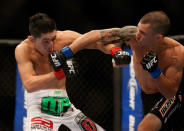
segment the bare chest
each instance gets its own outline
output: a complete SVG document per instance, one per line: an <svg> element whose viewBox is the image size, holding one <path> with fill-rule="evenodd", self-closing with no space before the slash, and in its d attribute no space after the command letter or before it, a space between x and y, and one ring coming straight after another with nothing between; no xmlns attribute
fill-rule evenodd
<svg viewBox="0 0 184 131"><path fill-rule="evenodd" d="M158 88L157 87L158 85L155 79L153 79L149 73L147 72L149 71L145 71L140 63L144 56L144 54L140 55L133 54L133 58L134 70L136 75L137 81L138 79L139 84L144 92L147 93L154 93L158 92ZM166 71L169 66L169 65L173 63L173 59L167 56L167 57L164 55L160 56L162 55L158 56L159 60L158 66L159 65L163 73L164 75Z"/></svg>
<svg viewBox="0 0 184 131"><path fill-rule="evenodd" d="M33 54L32 53L31 58L33 65L33 69L34 69L36 74L38 75L45 74L49 73L53 71L53 69L50 64L47 57L36 55L38 54Z"/></svg>

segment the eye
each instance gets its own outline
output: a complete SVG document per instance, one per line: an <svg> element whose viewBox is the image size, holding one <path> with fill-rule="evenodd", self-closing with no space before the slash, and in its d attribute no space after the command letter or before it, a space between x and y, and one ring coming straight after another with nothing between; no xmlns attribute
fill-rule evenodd
<svg viewBox="0 0 184 131"><path fill-rule="evenodd" d="M56 38L56 37L55 37L50 40L54 42Z"/></svg>
<svg viewBox="0 0 184 131"><path fill-rule="evenodd" d="M42 42L46 43L44 44L48 44L50 42L47 40Z"/></svg>

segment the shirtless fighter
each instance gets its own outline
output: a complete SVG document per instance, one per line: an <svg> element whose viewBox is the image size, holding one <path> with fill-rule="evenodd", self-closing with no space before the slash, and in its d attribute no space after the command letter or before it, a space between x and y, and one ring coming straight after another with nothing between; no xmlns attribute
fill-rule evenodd
<svg viewBox="0 0 184 131"><path fill-rule="evenodd" d="M29 26L30 35L16 47L15 51L15 55L18 67L22 82L27 93L25 96L27 100L27 122L25 126L26 131L34 130L65 131L90 131L88 130L99 131L104 130L90 119L84 115L81 111L75 108L73 104L69 100L66 91L65 83L66 79L65 77L75 77L77 74L77 67L75 61L72 59L66 61L66 58L70 58L70 52L68 52L67 48L63 49L62 48L69 45L77 38L82 35L73 31L57 31L55 22L45 14L41 13L38 13L30 17ZM104 52L108 52L112 49L113 54L117 54L115 61L121 62L125 61L128 63L130 62L130 58L129 54L124 52L114 45L113 44L105 45L109 48L107 48L101 44L94 44L85 48L90 48L99 49ZM60 53L54 50L61 50L66 56L63 60L58 53Z"/></svg>
<svg viewBox="0 0 184 131"><path fill-rule="evenodd" d="M168 114L173 111L175 103L175 98L172 98L175 96L181 81L184 62L184 49L182 45L178 42L172 39L165 36L169 28L170 24L169 19L165 13L161 11L154 11L148 13L143 16L139 22L137 27L133 26L128 26L121 28L114 28L102 30L93 30L87 33L80 37L76 40L69 46L71 51L75 53L76 52L87 45L100 41L105 44L121 40L128 43L130 45L133 52L133 60L135 73L139 83L143 92L143 106L147 106L150 105L150 107L146 113L147 115L140 124L138 128L139 131L143 130L145 131L154 130L158 130L167 127L167 131L169 126L174 126L174 124L167 124L169 123L165 118L169 119ZM155 109L154 105L157 100L159 103ZM147 112L153 107L151 113Z"/></svg>

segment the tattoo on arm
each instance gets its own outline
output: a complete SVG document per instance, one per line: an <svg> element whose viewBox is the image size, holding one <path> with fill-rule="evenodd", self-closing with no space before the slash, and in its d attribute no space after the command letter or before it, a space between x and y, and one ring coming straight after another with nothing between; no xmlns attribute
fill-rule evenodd
<svg viewBox="0 0 184 131"><path fill-rule="evenodd" d="M135 39L137 31L137 27L135 26L126 26L122 28L114 28L102 30L100 31L101 35L101 42L105 44L111 43L126 42L130 40L131 39Z"/></svg>
<svg viewBox="0 0 184 131"><path fill-rule="evenodd" d="M114 42L112 43L116 43L120 41L121 40L120 35L120 28L111 28L113 29L108 29L102 30L100 31L101 37L101 42L105 44L108 44Z"/></svg>

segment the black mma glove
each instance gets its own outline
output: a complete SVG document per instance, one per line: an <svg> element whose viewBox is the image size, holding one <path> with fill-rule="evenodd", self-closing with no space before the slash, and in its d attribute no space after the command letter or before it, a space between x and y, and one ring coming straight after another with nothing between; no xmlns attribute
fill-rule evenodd
<svg viewBox="0 0 184 131"><path fill-rule="evenodd" d="M65 75L69 78L73 77L78 74L78 70L76 69L78 69L76 63L74 59L66 60L67 59L63 52L61 51L63 50L58 50L60 51L54 51L51 53L50 53L48 57L49 57L49 61L53 68L55 72L54 72L57 79L60 80L65 77Z"/></svg>
<svg viewBox="0 0 184 131"><path fill-rule="evenodd" d="M144 57L141 62L141 64L143 68L144 69L149 72L152 77L154 78L158 78L161 74L162 72L159 66L158 65L158 57L156 55L156 53L155 53L151 51L152 52L150 52L145 56Z"/></svg>
<svg viewBox="0 0 184 131"><path fill-rule="evenodd" d="M116 65L130 64L131 60L131 57L128 52L123 51L120 47L114 47L112 48L111 49L111 55L112 55Z"/></svg>

